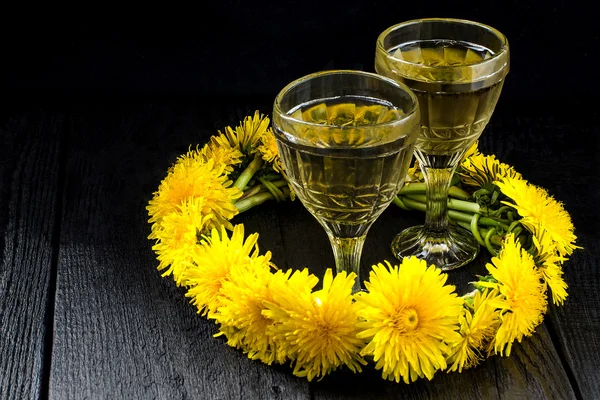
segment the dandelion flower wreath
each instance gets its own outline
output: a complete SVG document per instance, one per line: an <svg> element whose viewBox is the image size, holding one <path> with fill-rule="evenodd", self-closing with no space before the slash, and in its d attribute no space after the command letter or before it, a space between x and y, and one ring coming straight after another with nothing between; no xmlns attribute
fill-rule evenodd
<svg viewBox="0 0 600 400"><path fill-rule="evenodd" d="M489 355L510 356L513 343L531 335L543 320L550 296L553 303L562 305L567 296L567 285L563 278L563 265L577 247L572 220L563 206L543 189L528 182L512 167L478 151L476 142L459 164L449 195L449 217L453 222L469 230L492 257L486 266L488 275L479 277L472 285L476 290L464 295L457 294L454 286L446 283L447 275L424 261L413 258L404 259L398 266L386 261L373 266L363 292L351 294L355 274L324 272L321 289L315 290L320 279L306 270L279 270L271 261L271 253L258 251L258 233L246 234L243 225L230 222L236 215L267 201L285 201L293 198L277 149L269 118L257 112L233 128L228 127L210 138L208 143L179 157L170 168L147 206L153 246L163 278L171 276L176 285L186 288L186 295L201 315L215 322L228 345L238 348L250 358L270 365L289 363L294 374L308 379L321 378L341 367L358 373L370 361L385 379L409 383L421 378L432 379L437 371L460 372L476 365ZM415 161L394 203L403 209L425 211L425 187L419 165Z"/></svg>

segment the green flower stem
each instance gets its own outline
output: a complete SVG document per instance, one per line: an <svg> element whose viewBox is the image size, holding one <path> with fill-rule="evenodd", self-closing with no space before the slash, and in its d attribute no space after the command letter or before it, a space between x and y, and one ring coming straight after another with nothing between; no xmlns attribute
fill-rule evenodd
<svg viewBox="0 0 600 400"><path fill-rule="evenodd" d="M426 191L426 187L425 183L409 183L402 187L402 188L398 193L398 195L419 194L424 194Z"/></svg>
<svg viewBox="0 0 600 400"><path fill-rule="evenodd" d="M487 282L488 280L488 276L477 276L481 279L478 281L470 282L471 285L477 290L481 292L485 291L486 287L480 284L479 282Z"/></svg>
<svg viewBox="0 0 600 400"><path fill-rule="evenodd" d="M491 242L491 237L493 236L494 232L494 230L490 229L485 236L484 240L485 244L485 246L492 255L497 255L498 251L494 248Z"/></svg>
<svg viewBox="0 0 600 400"><path fill-rule="evenodd" d="M484 227L478 227L479 235L481 239L483 244L480 244L486 248L485 240L484 238L488 235L491 230L492 234L489 238L489 242L495 246L501 247L502 243L502 236L496 233L495 229L487 229ZM471 224L460 221L458 221L457 224L462 227L466 229L471 230ZM496 255L496 252L494 252L493 255Z"/></svg>
<svg viewBox="0 0 600 400"><path fill-rule="evenodd" d="M470 225L472 218L473 220L473 215L466 214L455 210L448 210L448 217L458 222L460 221L462 222L469 223Z"/></svg>
<svg viewBox="0 0 600 400"><path fill-rule="evenodd" d="M489 229L481 228L481 233L483 237L488 237L488 235L492 232L491 236L489 236L488 241L492 244L497 247L501 247L503 239L500 235L496 234L495 230L493 229L487 230ZM494 255L497 253L493 253Z"/></svg>
<svg viewBox="0 0 600 400"><path fill-rule="evenodd" d="M243 196L239 200L244 199L250 197L261 192L263 188L262 184L258 184L256 185L250 189L244 192Z"/></svg>
<svg viewBox="0 0 600 400"><path fill-rule="evenodd" d="M261 167L263 165L263 161L262 157L258 154L256 154L253 159L243 172L242 172L238 178L235 182L233 186L238 188L239 190L243 191L243 190L254 175Z"/></svg>
<svg viewBox="0 0 600 400"><path fill-rule="evenodd" d="M285 200L285 197L279 188L277 188L274 184L267 180L261 177L258 177L259 180L268 191L274 196L275 200L279 202L280 201Z"/></svg>
<svg viewBox="0 0 600 400"><path fill-rule="evenodd" d="M448 208L450 209L472 213L478 213L482 211L480 206L476 203L467 201L450 198L448 198ZM426 202L426 196L422 194L411 194L405 196L415 200L424 203Z"/></svg>
<svg viewBox="0 0 600 400"><path fill-rule="evenodd" d="M471 195L459 187L457 186L451 186L449 189L449 196L457 199L464 200L469 200L471 197Z"/></svg>
<svg viewBox="0 0 600 400"><path fill-rule="evenodd" d="M262 176L263 179L271 181L278 179L282 177L281 174L275 173L271 173L273 174L267 174Z"/></svg>
<svg viewBox="0 0 600 400"><path fill-rule="evenodd" d="M425 195L426 191L426 183L416 182L414 183L409 183L402 188L399 192L398 195L422 194ZM467 200L471 198L469 194L460 188L456 186L450 186L448 193L449 197L462 200Z"/></svg>
<svg viewBox="0 0 600 400"><path fill-rule="evenodd" d="M276 198L270 192L266 191L267 192L261 192L250 197L245 198L238 200L235 204L239 211L241 213L261 204L268 200L272 200ZM282 191L284 198L288 197L290 192L288 187L284 187Z"/></svg>
<svg viewBox="0 0 600 400"><path fill-rule="evenodd" d="M288 184L288 182L284 179L281 180L273 181L271 183L278 188L286 187Z"/></svg>
<svg viewBox="0 0 600 400"><path fill-rule="evenodd" d="M406 196L405 198L403 195L402 200L403 202L408 208L424 212L426 211L426 206L425 202L416 201L410 197ZM452 219L456 221L460 221L465 222L470 224L473 217L472 215L467 214L453 210L448 210L448 216Z"/></svg>
<svg viewBox="0 0 600 400"><path fill-rule="evenodd" d="M480 206L477 203L450 198L448 200L448 208L472 213L479 213L482 211Z"/></svg>
<svg viewBox="0 0 600 400"><path fill-rule="evenodd" d="M512 230L511 233L513 233L515 237L519 237L521 234L523 230L521 226L518 226L518 227Z"/></svg>
<svg viewBox="0 0 600 400"><path fill-rule="evenodd" d="M504 205L506 206L501 206L499 209L492 212L491 213L492 216L496 217L500 217L502 214L504 212L511 209L511 207ZM510 216L508 219L510 220Z"/></svg>
<svg viewBox="0 0 600 400"><path fill-rule="evenodd" d="M253 187L246 191L243 195L238 201L255 195L265 190L265 187L262 182ZM279 179L281 180L273 181L269 181L272 185L279 189L283 187L287 186L287 181L283 179ZM279 177L281 177L280 174Z"/></svg>
<svg viewBox="0 0 600 400"><path fill-rule="evenodd" d="M479 214L475 214L473 219L472 220L470 225L470 229L475 238L480 245L485 245L485 243L479 232L478 224L480 216Z"/></svg>
<svg viewBox="0 0 600 400"><path fill-rule="evenodd" d="M464 295L460 296L471 306L473 306L473 304L474 298L477 292L479 292L479 290L477 288L472 291L464 294Z"/></svg>
<svg viewBox="0 0 600 400"><path fill-rule="evenodd" d="M404 205L410 209L425 212L426 210L426 204L418 201L412 200L411 198L403 196L400 201L402 201Z"/></svg>
<svg viewBox="0 0 600 400"><path fill-rule="evenodd" d="M464 222L470 225L473 216L453 210L448 210L448 214L449 218L455 221L459 222ZM426 211L426 204L411 199L406 197L402 199L402 200L407 208L424 212Z"/></svg>
<svg viewBox="0 0 600 400"><path fill-rule="evenodd" d="M474 214L478 213L481 210L478 204L460 200L449 199L448 206L449 207L448 216L455 221L461 221L471 223ZM405 205L412 209L423 211L425 210L426 198L422 195L408 195L406 196L402 196L401 199ZM491 218L492 217L480 217L478 224L481 225L490 226L503 229L503 230L508 231L509 229L508 220Z"/></svg>
<svg viewBox="0 0 600 400"><path fill-rule="evenodd" d="M426 195L424 194L417 194L412 193L403 195L401 196L407 198L423 203L426 203Z"/></svg>
<svg viewBox="0 0 600 400"><path fill-rule="evenodd" d="M490 226L503 229L504 231L508 231L509 227L505 222L505 220L498 220L486 217L481 217L479 221L480 226L481 225Z"/></svg>
<svg viewBox="0 0 600 400"><path fill-rule="evenodd" d="M393 203L397 206L405 210L410 210L404 203L402 199L398 196L395 196L393 200Z"/></svg>
<svg viewBox="0 0 600 400"><path fill-rule="evenodd" d="M508 229L509 232L513 232L519 225L520 227L520 221L512 221L509 226Z"/></svg>

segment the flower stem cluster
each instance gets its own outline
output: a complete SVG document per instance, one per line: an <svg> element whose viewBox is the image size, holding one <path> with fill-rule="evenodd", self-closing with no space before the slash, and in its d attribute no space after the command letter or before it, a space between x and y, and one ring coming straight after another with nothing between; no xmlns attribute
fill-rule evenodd
<svg viewBox="0 0 600 400"><path fill-rule="evenodd" d="M235 128L228 127L211 138L205 146L182 155L170 169L147 207L159 270L186 289L186 295L201 315L215 322L228 345L240 349L251 359L267 363L290 363L293 374L311 380L345 367L357 374L370 360L385 379L409 383L421 378L432 379L438 371L461 372L493 354L509 356L513 345L531 334L543 320L551 292L553 303L561 305L567 297L567 285L563 278L563 265L578 246L569 214L547 191L526 181L511 167L472 149L461 163L453 179L448 201L449 217L453 222L471 231L476 240L493 256L486 266L488 274L473 282L474 291L461 296L447 282L447 275L425 261L409 257L396 266L386 262L373 266L363 292L352 294L356 274L336 273L327 268L318 289L319 279L306 269L281 271L271 261L271 253L259 254L257 233L246 235L242 224L233 225L231 221L235 216L269 200L283 201L293 197L268 120L257 112ZM426 187L416 162L393 203L406 210L426 211Z"/></svg>

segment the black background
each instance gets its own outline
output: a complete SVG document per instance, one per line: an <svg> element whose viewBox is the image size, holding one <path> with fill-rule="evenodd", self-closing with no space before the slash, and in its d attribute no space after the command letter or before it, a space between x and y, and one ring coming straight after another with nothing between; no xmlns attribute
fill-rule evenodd
<svg viewBox="0 0 600 400"><path fill-rule="evenodd" d="M43 11L24 10L4 12L2 32L3 72L0 79L6 93L20 97L73 98L70 96L133 95L181 95L201 97L216 96L225 98L239 96L273 98L285 84L303 75L325 69L359 69L374 72L373 61L376 37L387 27L405 20L424 17L449 17L471 19L494 26L508 37L511 48L511 71L502 95L502 102L536 100L551 104L557 113L574 101L581 101L581 96L593 96L598 84L597 45L599 36L590 2L562 1L413 2L397 1L241 1L221 0L195 4L189 8L179 8L161 3L132 9L87 4Z"/></svg>

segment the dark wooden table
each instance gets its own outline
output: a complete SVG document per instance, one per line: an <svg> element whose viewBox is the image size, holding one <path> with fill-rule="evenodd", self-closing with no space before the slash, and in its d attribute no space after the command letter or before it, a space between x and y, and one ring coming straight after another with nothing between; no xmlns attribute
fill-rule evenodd
<svg viewBox="0 0 600 400"><path fill-rule="evenodd" d="M202 10L176 10L172 20L161 3L159 19L144 18L139 10L122 24L100 16L101 9L35 17L33 10L5 14L0 29L0 390L0 399L506 399L600 399L600 137L598 106L597 15L583 3L559 1L445 2L391 2L372 0L334 3L318 0L264 3L223 0L202 4ZM374 42L380 31L403 20L437 16L465 18L493 25L507 35L511 48L511 68L496 110L481 139L481 149L514 166L528 180L549 190L571 213L581 249L564 266L569 295L563 307L550 306L543 325L514 348L511 357L493 357L463 374L438 372L432 381L421 380L409 385L384 381L371 365L359 376L340 370L316 383L295 377L288 366L270 367L249 359L216 337L216 324L201 317L171 280L159 277L145 207L171 164L182 153L257 109L270 115L275 94L289 81L318 70L340 68L373 71ZM319 276L334 260L325 233L299 202L266 203L234 218L245 224L247 232L258 232L260 249L273 251L273 261L281 268L309 268ZM370 230L363 254L363 279L373 263L394 259L388 246L397 231L423 221L424 215L389 207ZM483 272L488 256L483 252L471 265L448 274L462 292L477 273ZM124 10L101 7L119 16Z"/></svg>
<svg viewBox="0 0 600 400"><path fill-rule="evenodd" d="M207 103L200 99L118 99L103 101L83 99L66 103L18 103L0 110L0 398L107 399L397 399L401 398L522 399L600 399L600 333L599 228L600 181L597 171L600 133L595 122L599 115L590 105L587 118L568 118L569 114L555 114L540 106L540 112L525 112L526 104L500 102L492 121L482 136L481 147L516 167L529 181L547 188L571 212L583 250L576 251L564 268L570 292L564 307L551 306L544 322L531 337L516 346L510 358L492 357L476 368L462 373L437 373L432 381L421 380L409 385L384 381L371 366L358 376L341 370L316 383L293 376L288 366L269 367L249 358L212 336L217 330L215 324L200 317L171 279L161 279L151 245L145 207L170 164L191 145L200 144L225 125L234 125L256 109L270 114L270 99L224 99ZM266 203L235 218L246 225L247 232L260 232L259 245L274 252L274 262L283 268L308 267L317 274L334 264L325 233L298 201L281 203ZM384 259L394 260L388 246L396 231L422 221L423 214L404 212L392 205L370 230L363 257L363 277L369 266ZM481 270L488 256L483 252L471 266L450 273L450 279L462 287Z"/></svg>

